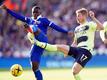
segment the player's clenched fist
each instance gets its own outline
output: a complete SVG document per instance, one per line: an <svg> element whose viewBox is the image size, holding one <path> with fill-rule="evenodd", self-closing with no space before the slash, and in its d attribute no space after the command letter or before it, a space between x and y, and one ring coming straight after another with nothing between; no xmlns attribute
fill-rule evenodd
<svg viewBox="0 0 107 80"><path fill-rule="evenodd" d="M4 5L2 5L1 4L0 9L6 9L8 8Z"/></svg>
<svg viewBox="0 0 107 80"><path fill-rule="evenodd" d="M89 15L92 19L93 18L95 17L95 13L93 11L89 11Z"/></svg>

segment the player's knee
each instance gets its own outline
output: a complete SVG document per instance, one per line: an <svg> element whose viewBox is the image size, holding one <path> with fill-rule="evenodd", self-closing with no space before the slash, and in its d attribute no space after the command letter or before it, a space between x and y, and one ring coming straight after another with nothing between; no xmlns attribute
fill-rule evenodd
<svg viewBox="0 0 107 80"><path fill-rule="evenodd" d="M68 54L69 50L69 46L65 45L57 45L57 47L58 51L63 52L66 56Z"/></svg>
<svg viewBox="0 0 107 80"><path fill-rule="evenodd" d="M72 74L75 75L79 74L79 73L78 69L74 68L72 70Z"/></svg>
<svg viewBox="0 0 107 80"><path fill-rule="evenodd" d="M77 75L79 73L76 71L72 71L73 76L74 75Z"/></svg>
<svg viewBox="0 0 107 80"><path fill-rule="evenodd" d="M39 68L39 64L37 63L32 63L32 69L34 72Z"/></svg>
<svg viewBox="0 0 107 80"><path fill-rule="evenodd" d="M35 71L38 69L38 65L32 65L32 70Z"/></svg>

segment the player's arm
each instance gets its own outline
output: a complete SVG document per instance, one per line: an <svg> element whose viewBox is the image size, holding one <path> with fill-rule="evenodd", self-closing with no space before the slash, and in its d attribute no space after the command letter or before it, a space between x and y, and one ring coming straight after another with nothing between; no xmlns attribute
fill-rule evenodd
<svg viewBox="0 0 107 80"><path fill-rule="evenodd" d="M0 8L1 8L7 11L9 14L17 19L18 19L29 24L30 23L34 21L30 19L29 18L15 12L9 9L4 5L3 4Z"/></svg>
<svg viewBox="0 0 107 80"><path fill-rule="evenodd" d="M76 47L77 45L76 35L75 37L74 35L74 39L72 44L71 45L71 46Z"/></svg>
<svg viewBox="0 0 107 80"><path fill-rule="evenodd" d="M104 29L105 30L101 30L100 33L100 37L105 44L107 44L107 38L105 36L107 29L107 22L105 22L103 23Z"/></svg>
<svg viewBox="0 0 107 80"><path fill-rule="evenodd" d="M101 22L97 19L96 19L95 15L93 11L89 11L89 15L92 19L97 25L96 29L99 30L103 30L104 28Z"/></svg>
<svg viewBox="0 0 107 80"><path fill-rule="evenodd" d="M62 26L59 26L50 21L46 18L45 17L43 21L44 23L44 24L56 30L56 31L68 34L68 31L62 28L60 27Z"/></svg>
<svg viewBox="0 0 107 80"><path fill-rule="evenodd" d="M53 23L50 23L50 27L56 30L56 31L68 34L68 31L62 28L60 27L62 26L59 26Z"/></svg>
<svg viewBox="0 0 107 80"><path fill-rule="evenodd" d="M107 44L107 39L105 37L105 32L106 31L102 30L100 32L100 37L105 44Z"/></svg>

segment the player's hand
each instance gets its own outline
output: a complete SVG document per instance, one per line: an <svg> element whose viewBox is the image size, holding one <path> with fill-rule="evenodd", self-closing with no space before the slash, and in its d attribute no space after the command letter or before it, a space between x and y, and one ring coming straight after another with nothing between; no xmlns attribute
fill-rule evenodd
<svg viewBox="0 0 107 80"><path fill-rule="evenodd" d="M73 35L74 33L70 31L69 30L68 35Z"/></svg>
<svg viewBox="0 0 107 80"><path fill-rule="evenodd" d="M36 43L35 42L35 38L33 33L29 32L27 35L27 37L31 43L32 44Z"/></svg>
<svg viewBox="0 0 107 80"><path fill-rule="evenodd" d="M6 9L8 8L4 5L2 5L1 4L0 9Z"/></svg>
<svg viewBox="0 0 107 80"><path fill-rule="evenodd" d="M70 31L69 30L68 35L69 37L73 37L74 36L74 32Z"/></svg>
<svg viewBox="0 0 107 80"><path fill-rule="evenodd" d="M89 11L89 15L91 18L95 18L95 13L93 11Z"/></svg>

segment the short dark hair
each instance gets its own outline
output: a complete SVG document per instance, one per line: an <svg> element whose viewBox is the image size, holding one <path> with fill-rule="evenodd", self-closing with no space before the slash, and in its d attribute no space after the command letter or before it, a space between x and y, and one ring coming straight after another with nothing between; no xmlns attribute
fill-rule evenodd
<svg viewBox="0 0 107 80"><path fill-rule="evenodd" d="M38 6L34 6L31 8L42 9Z"/></svg>
<svg viewBox="0 0 107 80"><path fill-rule="evenodd" d="M32 3L32 9L34 7L40 9L40 7L38 3L34 3L33 5Z"/></svg>

